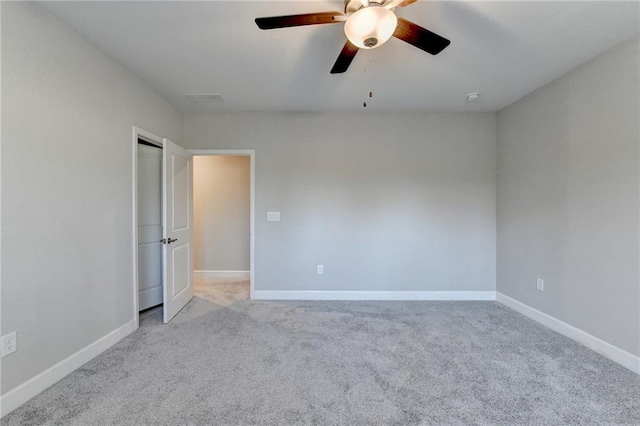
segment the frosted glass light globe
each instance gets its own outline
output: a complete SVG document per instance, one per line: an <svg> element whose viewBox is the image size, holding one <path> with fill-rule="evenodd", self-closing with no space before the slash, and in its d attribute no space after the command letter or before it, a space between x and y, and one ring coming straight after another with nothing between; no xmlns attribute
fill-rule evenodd
<svg viewBox="0 0 640 426"><path fill-rule="evenodd" d="M350 42L356 46L363 49L371 49L382 45L391 38L397 26L397 18L394 12L383 7L379 6L370 6L361 9L349 16L344 26L345 34Z"/></svg>

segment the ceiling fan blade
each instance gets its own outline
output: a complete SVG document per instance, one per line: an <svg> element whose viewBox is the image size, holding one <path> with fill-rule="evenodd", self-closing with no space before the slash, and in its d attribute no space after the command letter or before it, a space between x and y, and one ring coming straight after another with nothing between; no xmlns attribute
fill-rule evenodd
<svg viewBox="0 0 640 426"><path fill-rule="evenodd" d="M398 25L393 35L393 36L406 42L424 51L433 55L437 55L439 53L450 44L449 40L440 36L405 19L398 16Z"/></svg>
<svg viewBox="0 0 640 426"><path fill-rule="evenodd" d="M343 73L347 70L358 51L360 49L347 40L335 63L330 72L332 74Z"/></svg>
<svg viewBox="0 0 640 426"><path fill-rule="evenodd" d="M310 25L336 23L341 22L344 13L335 11L337 12L326 12L292 15L256 18L255 21L258 27L263 30Z"/></svg>

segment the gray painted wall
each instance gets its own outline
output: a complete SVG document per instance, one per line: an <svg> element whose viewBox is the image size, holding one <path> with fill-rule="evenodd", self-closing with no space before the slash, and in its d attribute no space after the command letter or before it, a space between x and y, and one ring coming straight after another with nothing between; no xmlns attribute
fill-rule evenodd
<svg viewBox="0 0 640 426"><path fill-rule="evenodd" d="M18 351L2 360L2 390L3 394L133 319L132 172L132 126L136 125L154 133L180 141L182 131L181 114L129 72L98 51L36 4L17 2L2 2L2 247L2 334L17 330Z"/></svg>
<svg viewBox="0 0 640 426"><path fill-rule="evenodd" d="M255 149L256 185L255 260L256 290L495 290L496 115L492 113L363 113L347 114L245 113L185 114L184 139L188 148ZM266 222L266 211L281 211L281 222ZM325 275L316 275L316 264L324 264Z"/></svg>
<svg viewBox="0 0 640 426"><path fill-rule="evenodd" d="M557 318L636 355L640 355L639 194L640 95L639 44L637 36L603 54L501 111L498 117L498 266L497 291ZM546 280L544 293L536 291L536 277Z"/></svg>
<svg viewBox="0 0 640 426"><path fill-rule="evenodd" d="M248 271L250 267L250 156L195 156L193 164L194 176L194 270L217 270Z"/></svg>

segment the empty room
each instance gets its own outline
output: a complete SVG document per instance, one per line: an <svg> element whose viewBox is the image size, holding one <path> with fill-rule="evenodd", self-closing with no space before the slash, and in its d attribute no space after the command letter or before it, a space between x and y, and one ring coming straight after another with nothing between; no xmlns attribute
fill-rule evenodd
<svg viewBox="0 0 640 426"><path fill-rule="evenodd" d="M0 190L0 336L0 424L7 425L639 425L640 416L640 1L577 1L366 0L256 1L0 1Z"/></svg>

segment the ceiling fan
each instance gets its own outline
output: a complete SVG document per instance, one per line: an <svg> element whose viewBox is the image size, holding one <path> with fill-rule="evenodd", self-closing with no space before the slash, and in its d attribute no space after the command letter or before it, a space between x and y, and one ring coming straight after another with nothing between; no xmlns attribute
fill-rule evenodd
<svg viewBox="0 0 640 426"><path fill-rule="evenodd" d="M380 46L393 37L400 39L432 55L436 55L449 45L450 41L395 14L396 6L408 6L417 0L381 0L377 1L363 0L345 0L345 12L337 11L292 15L255 18L258 27L263 30L310 25L344 23L344 30L347 40L331 71L332 74L343 73L347 70L359 49L372 49Z"/></svg>

